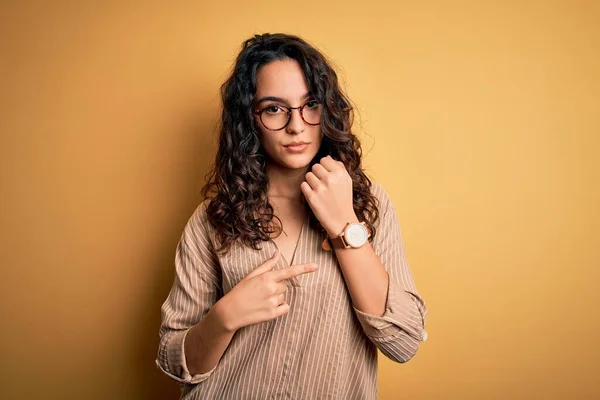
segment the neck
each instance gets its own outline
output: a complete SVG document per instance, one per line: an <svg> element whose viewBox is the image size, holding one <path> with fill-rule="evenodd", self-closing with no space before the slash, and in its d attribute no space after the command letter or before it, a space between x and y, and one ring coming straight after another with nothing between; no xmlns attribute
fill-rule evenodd
<svg viewBox="0 0 600 400"><path fill-rule="evenodd" d="M293 200L300 200L302 193L300 187L301 183L305 180L305 175L309 170L309 166L298 169L292 169L284 168L278 165L268 164L266 170L269 181L268 196L271 198L283 198Z"/></svg>

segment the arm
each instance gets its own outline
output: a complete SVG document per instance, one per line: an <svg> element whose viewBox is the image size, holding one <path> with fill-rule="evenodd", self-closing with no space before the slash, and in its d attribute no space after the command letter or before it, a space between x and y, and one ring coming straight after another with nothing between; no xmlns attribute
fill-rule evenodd
<svg viewBox="0 0 600 400"><path fill-rule="evenodd" d="M175 259L175 279L168 297L162 307L162 320L157 365L165 374L182 383L198 383L207 379L211 375L233 336L232 332L225 330L220 322L217 301L222 295L220 285L220 268L211 246L204 220L205 212L203 203L191 217L186 226L177 247Z"/></svg>
<svg viewBox="0 0 600 400"><path fill-rule="evenodd" d="M424 329L424 322L427 310L424 300L419 295L412 277L404 249L399 225L394 206L383 189L378 186L380 205L380 221L373 244L368 243L358 249L337 249L336 254L353 301L356 314L365 333L384 355L397 362L406 362L416 354L421 341L426 339L426 333Z"/></svg>
<svg viewBox="0 0 600 400"><path fill-rule="evenodd" d="M184 339L184 346L185 358L190 375L201 375L210 373L214 370L230 343L236 331L226 329L223 323L222 314L219 310L220 303L218 302L208 313L205 318L190 329Z"/></svg>
<svg viewBox="0 0 600 400"><path fill-rule="evenodd" d="M335 250L347 286L351 296L356 314L366 335L389 358L398 362L407 362L416 352L422 339L425 340L424 321L427 311L424 301L418 294L410 272L404 249L394 206L381 186L374 185L375 196L379 199L380 222L372 246L368 243L358 249ZM353 208L353 182L342 162L334 160L331 156L327 156L312 166L311 172L306 173L306 180L301 183L301 190L314 213L330 236L334 237L340 233L347 222L357 222L358 220Z"/></svg>

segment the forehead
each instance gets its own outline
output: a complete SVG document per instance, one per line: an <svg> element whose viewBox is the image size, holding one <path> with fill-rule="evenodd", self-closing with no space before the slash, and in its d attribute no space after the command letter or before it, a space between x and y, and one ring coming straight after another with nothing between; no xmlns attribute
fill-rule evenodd
<svg viewBox="0 0 600 400"><path fill-rule="evenodd" d="M297 61L289 59L280 60L274 61L259 68L257 72L257 90L256 97L273 96L282 98L290 101L303 98L309 91L303 71Z"/></svg>

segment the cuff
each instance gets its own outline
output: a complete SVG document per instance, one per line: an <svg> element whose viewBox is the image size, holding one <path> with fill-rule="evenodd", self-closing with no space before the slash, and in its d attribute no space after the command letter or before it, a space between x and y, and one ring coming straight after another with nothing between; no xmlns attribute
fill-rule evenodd
<svg viewBox="0 0 600 400"><path fill-rule="evenodd" d="M388 293L386 303L385 311L383 316L378 316L360 311L354 307L354 310L365 333L370 338L382 340L398 336L403 331L420 341L427 341L427 333L424 329L424 320L422 315L413 298L413 294L403 289L398 283L394 282L390 279L388 286Z"/></svg>
<svg viewBox="0 0 600 400"><path fill-rule="evenodd" d="M156 364L165 374L182 383L189 384L197 384L207 379L215 370L217 366L206 373L191 375L187 366L184 347L185 343L185 339L189 330L188 328L186 331L178 332L171 337L167 346L167 359L169 372L162 368L157 359Z"/></svg>

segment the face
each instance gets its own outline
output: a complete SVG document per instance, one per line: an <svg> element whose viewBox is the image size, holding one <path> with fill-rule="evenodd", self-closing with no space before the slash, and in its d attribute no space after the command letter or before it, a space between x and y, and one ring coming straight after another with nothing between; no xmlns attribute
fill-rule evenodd
<svg viewBox="0 0 600 400"><path fill-rule="evenodd" d="M261 67L257 72L257 89L254 106L254 110L262 110L262 122L260 116L255 114L255 122L260 134L260 141L271 162L288 169L303 169L308 166L319 150L321 143L321 128L318 122L322 107L310 96L308 87L301 67L296 60L285 59L272 62ZM291 110L291 118L288 124L283 129L275 130L284 125L287 120L287 112L290 107L303 107L304 120L299 109ZM304 143L297 146L291 145L300 142Z"/></svg>

